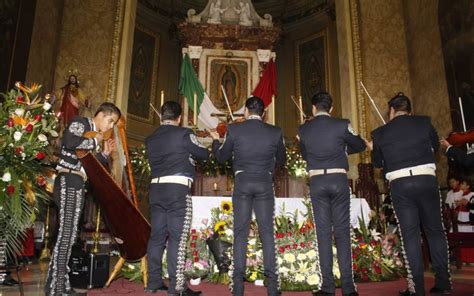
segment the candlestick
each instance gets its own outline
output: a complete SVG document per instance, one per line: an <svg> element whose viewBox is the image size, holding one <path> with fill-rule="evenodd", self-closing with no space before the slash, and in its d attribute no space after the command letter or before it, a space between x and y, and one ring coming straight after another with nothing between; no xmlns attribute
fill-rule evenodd
<svg viewBox="0 0 474 296"><path fill-rule="evenodd" d="M302 125L304 122L304 115L302 111L300 111L300 121ZM300 109L303 110L302 96L299 96L299 101Z"/></svg>
<svg viewBox="0 0 474 296"><path fill-rule="evenodd" d="M160 103L160 108L163 106L164 102L164 90L161 90Z"/></svg>
<svg viewBox="0 0 474 296"><path fill-rule="evenodd" d="M194 119L193 121L195 126L197 126L197 113L198 115L197 110L197 95L198 94L194 93L194 103L193 101L194 107Z"/></svg>

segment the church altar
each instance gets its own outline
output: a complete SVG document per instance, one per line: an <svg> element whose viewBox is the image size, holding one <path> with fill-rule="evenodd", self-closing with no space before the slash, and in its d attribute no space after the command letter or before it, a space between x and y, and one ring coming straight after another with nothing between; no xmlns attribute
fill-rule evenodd
<svg viewBox="0 0 474 296"><path fill-rule="evenodd" d="M192 196L193 208L192 228L199 229L204 226L202 222L205 219L210 219L211 215L211 209L219 207L222 201L231 201L232 197L212 196ZM306 207L303 202L305 198L292 197L294 198L276 198L275 209L275 215L283 214L283 208L286 215L293 215L296 210L299 211L298 216L299 218L303 218L307 211ZM363 218L366 223L369 221L369 215L371 210L366 200L362 198L356 198L353 194L351 200L350 219L351 227L358 228L359 226L359 218Z"/></svg>

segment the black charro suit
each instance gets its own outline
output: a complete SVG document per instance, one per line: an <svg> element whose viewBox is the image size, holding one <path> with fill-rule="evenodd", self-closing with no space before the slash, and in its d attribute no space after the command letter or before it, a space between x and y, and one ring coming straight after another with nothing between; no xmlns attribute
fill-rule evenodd
<svg viewBox="0 0 474 296"><path fill-rule="evenodd" d="M372 162L375 167L383 167L387 178L390 182L391 197L399 224L402 241L403 253L408 273L408 291L413 294L424 295L424 271L420 243L420 224L422 225L428 241L433 268L436 274L435 281L435 287L447 291L451 289L448 260L448 251L446 237L441 218L441 198L435 172L435 160L434 151L440 147L438 137L429 117L423 116L412 116L407 114L397 116L385 125L378 128L372 132L373 145Z"/></svg>
<svg viewBox="0 0 474 296"><path fill-rule="evenodd" d="M148 159L151 169L152 184L150 188L151 233L147 252L149 281L147 290L155 290L163 286L161 274L163 252L168 239L167 254L168 271L170 280L168 295L176 295L185 289L184 267L186 251L186 243L191 224L192 210L192 204L190 189L195 173L194 158L204 160L208 159L208 150L198 142L196 137L191 129L181 127L173 125L162 124L154 133L147 138L145 142ZM168 178L189 180L188 184L163 183L159 181ZM158 180L159 182L153 184L153 180Z"/></svg>
<svg viewBox="0 0 474 296"><path fill-rule="evenodd" d="M233 254L234 260L233 283L233 295L244 295L243 280L245 276L247 245L252 210L254 209L263 246L264 264L264 272L268 280L268 295L278 295L279 289L278 269L276 264L274 234L274 210L275 204L273 184L273 173L276 164L280 166L284 164L286 154L281 129L265 123L258 116L252 115L244 122L229 125L224 143L220 145L216 139L213 143L213 153L221 164L233 156L233 168L235 176L235 185L232 199L234 206L234 237Z"/></svg>
<svg viewBox="0 0 474 296"><path fill-rule="evenodd" d="M361 152L366 148L365 141L352 130L349 120L330 117L328 113L318 112L314 118L299 127L300 146L303 157L307 162L307 169L310 173L315 170L322 170L322 174L312 176L310 180L310 191L316 228L320 268L322 279L321 291L328 293L334 293L335 289L334 276L332 271L333 265L332 239L333 229L336 243L339 266L341 274L342 289L344 294L356 293L356 287L353 280L350 226L350 193L347 173L326 173L333 168L347 171L349 167L347 156L349 154Z"/></svg>

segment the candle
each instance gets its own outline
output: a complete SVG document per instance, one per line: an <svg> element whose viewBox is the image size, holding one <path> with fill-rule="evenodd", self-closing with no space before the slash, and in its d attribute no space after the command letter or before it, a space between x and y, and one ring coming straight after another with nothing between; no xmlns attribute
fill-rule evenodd
<svg viewBox="0 0 474 296"><path fill-rule="evenodd" d="M161 90L160 103L160 107L162 107L164 103L164 90Z"/></svg>
<svg viewBox="0 0 474 296"><path fill-rule="evenodd" d="M218 186L216 182L213 184L214 191L215 190L217 190Z"/></svg>
<svg viewBox="0 0 474 296"><path fill-rule="evenodd" d="M193 101L194 107L194 125L197 126L197 113L198 115L197 110L197 95L198 94L194 93L194 103Z"/></svg>
<svg viewBox="0 0 474 296"><path fill-rule="evenodd" d="M301 109L300 114L300 121L302 125L304 122L304 115L302 111L303 110L302 96L299 96L299 104Z"/></svg>

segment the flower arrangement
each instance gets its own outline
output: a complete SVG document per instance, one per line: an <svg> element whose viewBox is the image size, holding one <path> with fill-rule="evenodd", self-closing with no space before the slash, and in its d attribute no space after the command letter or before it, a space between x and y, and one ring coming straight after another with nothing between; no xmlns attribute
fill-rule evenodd
<svg viewBox="0 0 474 296"><path fill-rule="evenodd" d="M396 227L393 231L381 233L377 232L375 225L384 223L384 221L378 221L375 215L371 222L374 227L370 228L367 227L364 220L360 218L360 228L355 230L355 234L352 241L352 249L353 267L355 279L359 281L379 281L388 280L400 277L404 272L404 267L400 257L401 251L401 246L396 234Z"/></svg>
<svg viewBox="0 0 474 296"><path fill-rule="evenodd" d="M37 198L46 198L45 186L47 185L46 169L43 165L51 154L50 147L50 138L59 136L56 130L58 122L57 118L51 109L52 105L49 101L49 96L44 97L38 96L42 85L35 84L27 86L17 82L14 89L7 93L1 94L2 99L0 107L0 176L2 176L0 180L0 240L6 241L6 251L10 254L14 254L21 250L22 244L26 229L34 222L37 203Z"/></svg>
<svg viewBox="0 0 474 296"><path fill-rule="evenodd" d="M302 214L297 211L292 215L287 215L284 207L282 213L275 218L276 230L275 241L277 249L277 259L279 266L279 271L282 290L292 290L297 291L314 290L318 290L321 282L318 261L318 255L315 249L314 243L316 238L315 236L311 204L309 200L304 200L308 211L301 217L298 217Z"/></svg>
<svg viewBox="0 0 474 296"><path fill-rule="evenodd" d="M286 147L286 166L288 170L288 174L291 176L299 178L300 177L306 177L307 175L306 166L306 162L301 155L299 146L296 141L293 145L289 146Z"/></svg>

